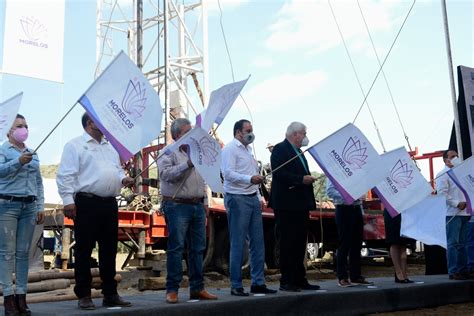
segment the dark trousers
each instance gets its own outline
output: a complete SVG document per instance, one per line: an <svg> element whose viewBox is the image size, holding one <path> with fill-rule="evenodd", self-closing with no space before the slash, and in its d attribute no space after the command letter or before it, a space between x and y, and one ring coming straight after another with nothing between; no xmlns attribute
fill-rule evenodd
<svg viewBox="0 0 474 316"><path fill-rule="evenodd" d="M280 284L285 285L292 285L296 286L305 284L307 282L306 277L306 272L304 264L306 253L307 232L309 220L309 212L300 210L279 210L276 212L277 226L280 232L280 265L281 277Z"/></svg>
<svg viewBox="0 0 474 316"><path fill-rule="evenodd" d="M114 278L116 273L116 261L118 230L118 206L115 198L99 199L80 196L75 199L76 209L76 217L74 221L74 234L76 243L74 247L75 263L75 279L76 283L74 289L75 294L80 298L91 295L91 284L92 280L90 258L94 247L97 241L99 248L99 263L100 275L102 282L102 293L104 296L117 294L117 283Z"/></svg>
<svg viewBox="0 0 474 316"><path fill-rule="evenodd" d="M336 265L337 276L339 280L348 279L347 264L347 258L349 255L349 272L351 280L356 280L361 277L361 253L363 229L363 219L360 206L356 205L336 205L336 222L339 239L339 245L337 250Z"/></svg>
<svg viewBox="0 0 474 316"><path fill-rule="evenodd" d="M447 274L448 271L447 266L447 262L446 249L440 246L436 245L424 245L425 263L425 275Z"/></svg>

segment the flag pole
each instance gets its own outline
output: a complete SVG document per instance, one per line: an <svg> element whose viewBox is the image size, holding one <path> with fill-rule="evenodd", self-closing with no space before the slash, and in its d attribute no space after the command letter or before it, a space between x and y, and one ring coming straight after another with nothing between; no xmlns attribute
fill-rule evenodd
<svg viewBox="0 0 474 316"><path fill-rule="evenodd" d="M33 153L34 155L42 145L56 129L63 121L75 107L77 105L77 101L68 111L61 119L53 128L46 136L36 148Z"/></svg>
<svg viewBox="0 0 474 316"><path fill-rule="evenodd" d="M267 174L263 177L265 178L269 176L275 172L289 163L295 159L299 157L305 153L305 152L309 150L309 148L305 150L288 160L276 168L272 170Z"/></svg>

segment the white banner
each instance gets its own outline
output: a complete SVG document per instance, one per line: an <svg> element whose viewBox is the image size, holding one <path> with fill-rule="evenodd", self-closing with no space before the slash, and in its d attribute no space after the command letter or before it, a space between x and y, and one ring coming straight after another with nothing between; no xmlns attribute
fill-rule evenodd
<svg viewBox="0 0 474 316"><path fill-rule="evenodd" d="M463 193L466 199L466 212L472 215L473 207L472 203L474 199L474 156L471 157L462 162L461 164L455 167L450 169L447 173Z"/></svg>
<svg viewBox="0 0 474 316"><path fill-rule="evenodd" d="M22 98L23 92L20 93L1 103L0 104L0 140L4 139L12 126L18 113Z"/></svg>
<svg viewBox="0 0 474 316"><path fill-rule="evenodd" d="M375 191L392 217L394 217L400 213L413 206L431 194L432 188L426 180L421 174L415 165L404 147L399 148L383 154L381 158L386 169L389 168L384 180L375 187Z"/></svg>
<svg viewBox="0 0 474 316"><path fill-rule="evenodd" d="M210 96L208 107L206 108L205 113L199 114L197 120L197 125L202 127L204 130L209 131L214 123L220 125L232 106L250 77L245 80L225 85L218 89L213 91ZM204 119L201 117L204 116Z"/></svg>
<svg viewBox="0 0 474 316"><path fill-rule="evenodd" d="M211 137L207 131L197 126L196 126L177 141L169 145L163 149L163 154L167 154L174 151L177 151L181 145L188 145L189 147L188 154L195 168L213 192L224 193L220 175L221 155L221 148L215 139Z"/></svg>
<svg viewBox="0 0 474 316"><path fill-rule="evenodd" d="M78 101L86 110L99 128L118 152L123 160L127 160L144 147L159 136L161 129L162 111L159 96L139 69L122 50L107 67Z"/></svg>
<svg viewBox="0 0 474 316"><path fill-rule="evenodd" d="M438 245L445 248L447 247L446 222L446 198L442 195L430 195L423 200L405 211L401 216L401 229L400 234L403 236L415 239L429 245Z"/></svg>
<svg viewBox="0 0 474 316"><path fill-rule="evenodd" d="M65 0L59 0L37 1L15 0L6 0L4 44L2 72L58 82L63 82L63 62L64 28Z"/></svg>
<svg viewBox="0 0 474 316"><path fill-rule="evenodd" d="M349 204L360 197L384 179L386 172L381 160L380 156L368 140L357 127L350 123L345 126L311 147L308 150L324 172L341 194L347 204Z"/></svg>

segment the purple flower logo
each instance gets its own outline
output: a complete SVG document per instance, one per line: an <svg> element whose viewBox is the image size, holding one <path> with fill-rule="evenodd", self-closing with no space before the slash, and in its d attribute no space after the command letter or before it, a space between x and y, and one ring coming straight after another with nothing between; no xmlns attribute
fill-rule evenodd
<svg viewBox="0 0 474 316"><path fill-rule="evenodd" d="M140 82L136 80L134 81L130 80L129 82L121 104L123 111L129 115L133 118L136 119L142 116L142 114L146 107L145 106L146 100L147 102L145 84Z"/></svg>
<svg viewBox="0 0 474 316"><path fill-rule="evenodd" d="M36 18L32 16L33 17L25 17L20 19L20 22L24 33L27 38L31 41L36 42L42 37L43 37L46 30L45 26Z"/></svg>
<svg viewBox="0 0 474 316"><path fill-rule="evenodd" d="M347 164L354 168L359 169L365 164L368 157L367 153L367 148L362 146L360 140L355 139L351 136L346 143L342 152L342 157Z"/></svg>
<svg viewBox="0 0 474 316"><path fill-rule="evenodd" d="M215 142L213 142L206 137L202 137L199 141L199 143L201 150L203 162L208 166L210 166L216 163L219 152L217 146L219 145Z"/></svg>
<svg viewBox="0 0 474 316"><path fill-rule="evenodd" d="M414 170L411 170L406 162L405 163L400 160L398 160L396 164L394 166L391 171L391 179L398 185L403 188L405 188L409 186L412 182L413 178L412 174Z"/></svg>

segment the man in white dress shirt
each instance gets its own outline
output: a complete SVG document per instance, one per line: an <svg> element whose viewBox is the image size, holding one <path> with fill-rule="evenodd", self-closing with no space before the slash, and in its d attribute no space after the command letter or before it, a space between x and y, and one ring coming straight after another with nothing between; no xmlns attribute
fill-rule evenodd
<svg viewBox="0 0 474 316"><path fill-rule="evenodd" d="M447 261L449 278L453 280L466 280L468 272L466 252L465 246L467 230L467 224L470 218L469 214L466 211L466 200L463 193L450 177L448 176L447 171L457 165L461 163L456 151L452 150L446 150L443 154L443 159L446 166L437 176L436 184L437 192L446 196L446 203L447 211L446 218L447 224L446 228L447 238Z"/></svg>
<svg viewBox="0 0 474 316"><path fill-rule="evenodd" d="M74 220L74 234L76 243L74 248L75 262L75 283L74 292L79 299L78 308L87 310L96 309L91 299L91 273L90 256L97 241L99 246L99 263L100 275L102 282L103 306L109 307L118 306L131 306L130 302L124 301L117 293L117 283L114 278L116 273L115 262L117 250L118 224L118 208L116 197L120 192L121 186L132 186L134 182L132 178L126 176L121 166L118 154L86 113L82 116L82 123L85 133L81 136L73 139L66 144L64 148L57 176L58 191L63 201L65 216Z"/></svg>
<svg viewBox="0 0 474 316"><path fill-rule="evenodd" d="M258 172L258 166L250 146L254 139L253 129L249 120L240 120L234 124L233 134L235 138L222 150L222 171L224 178L224 187L225 195L224 200L227 213L230 242L230 270L231 294L237 296L248 296L249 294L243 290L241 269L243 258L243 253L247 236L249 241L250 267L252 283L251 288L252 293L272 294L278 291L266 288L264 276L264 269L265 253L262 220L262 210L264 202L259 192L258 185L262 183L264 178Z"/></svg>

